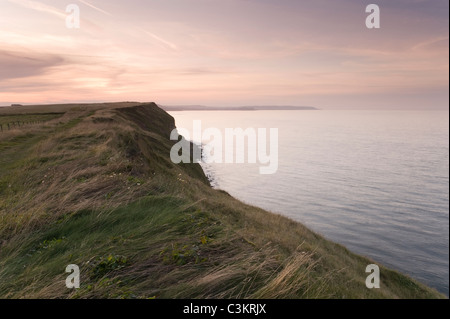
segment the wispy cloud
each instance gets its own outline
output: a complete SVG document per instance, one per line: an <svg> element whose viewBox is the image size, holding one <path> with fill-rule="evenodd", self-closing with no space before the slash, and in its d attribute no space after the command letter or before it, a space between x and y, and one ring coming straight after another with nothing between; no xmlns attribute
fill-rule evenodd
<svg viewBox="0 0 450 319"><path fill-rule="evenodd" d="M151 37L164 45L164 46L169 48L173 50L178 50L178 47L174 44L156 35L155 34L145 30L143 30L144 32L145 33Z"/></svg>
<svg viewBox="0 0 450 319"><path fill-rule="evenodd" d="M36 1L28 0L6 0L8 1L26 8L46 13L51 14L58 17L62 19L66 19L66 13L52 6L47 5Z"/></svg>
<svg viewBox="0 0 450 319"><path fill-rule="evenodd" d="M87 1L83 0L77 0L80 2L102 13L111 17L113 16L112 14L96 6L95 6Z"/></svg>
<svg viewBox="0 0 450 319"><path fill-rule="evenodd" d="M19 52L0 50L0 83L6 80L16 78L22 78L39 75L45 73L49 68L63 64L65 60L63 57L55 54L45 54L25 52Z"/></svg>
<svg viewBox="0 0 450 319"><path fill-rule="evenodd" d="M429 49L434 47L443 48L448 48L449 37L434 37L426 41L419 43L412 48L413 51L415 51L423 49Z"/></svg>

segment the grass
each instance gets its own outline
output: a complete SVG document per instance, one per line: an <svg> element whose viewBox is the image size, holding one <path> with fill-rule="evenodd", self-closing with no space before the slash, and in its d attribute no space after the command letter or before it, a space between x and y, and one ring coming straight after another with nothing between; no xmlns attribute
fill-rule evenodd
<svg viewBox="0 0 450 319"><path fill-rule="evenodd" d="M18 127L39 124L61 117L65 113L55 112L53 113L45 113L23 114L0 114L0 125L3 125L3 130L7 130L7 125L9 122L12 129L14 123Z"/></svg>
<svg viewBox="0 0 450 319"><path fill-rule="evenodd" d="M172 143L168 138L174 123L172 118L152 104L105 104L101 105L59 106L66 113L42 125L26 127L0 136L0 298L295 298L446 298L436 291L397 272L381 266L381 288L370 290L365 287L365 267L374 262L322 237L290 219L239 202L225 192L212 189L199 165L175 165L170 161L169 154ZM81 269L81 287L77 291L65 288L65 267L76 263ZM51 107L35 107L47 113Z"/></svg>

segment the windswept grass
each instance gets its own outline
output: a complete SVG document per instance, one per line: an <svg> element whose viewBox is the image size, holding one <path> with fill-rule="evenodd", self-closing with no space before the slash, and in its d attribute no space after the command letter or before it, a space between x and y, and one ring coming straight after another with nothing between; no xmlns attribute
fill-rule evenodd
<svg viewBox="0 0 450 319"><path fill-rule="evenodd" d="M10 114L0 114L0 125L3 125L3 129L5 132L8 128L7 125L9 122L12 129L14 122L18 128L25 126L40 124L44 123L51 120L61 117L65 113L56 112L51 113L46 113Z"/></svg>
<svg viewBox="0 0 450 319"><path fill-rule="evenodd" d="M174 165L169 158L172 141L168 140L170 130L174 125L173 119L153 104L108 105L62 107L65 114L40 126L26 128L0 136L0 298L440 298L444 296L405 276L381 266L381 289L370 290L365 287L365 267L374 261L352 253L342 246L329 241L291 220L239 202L225 192L211 188L199 165ZM65 288L65 267L75 263L81 268L81 289L73 290Z"/></svg>

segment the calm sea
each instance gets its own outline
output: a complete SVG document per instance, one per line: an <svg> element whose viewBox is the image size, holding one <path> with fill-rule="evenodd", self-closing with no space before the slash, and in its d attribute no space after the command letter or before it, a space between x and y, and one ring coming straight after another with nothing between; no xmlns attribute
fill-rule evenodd
<svg viewBox="0 0 450 319"><path fill-rule="evenodd" d="M211 127L219 128L224 133L224 128L279 128L279 169L274 175L259 175L259 164L203 164L204 169L214 180L214 186L223 189L243 201L289 217L304 224L313 230L359 254L365 255L385 265L398 270L448 295L449 289L449 111L340 111L320 110L316 111L244 111L170 112L175 117L177 126L192 130L194 120L202 120L202 130Z"/></svg>

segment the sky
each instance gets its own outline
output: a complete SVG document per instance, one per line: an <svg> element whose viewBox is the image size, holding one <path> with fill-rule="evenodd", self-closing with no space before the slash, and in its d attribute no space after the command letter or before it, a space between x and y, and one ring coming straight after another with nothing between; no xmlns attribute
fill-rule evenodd
<svg viewBox="0 0 450 319"><path fill-rule="evenodd" d="M164 105L202 105L215 106L282 105L311 106L326 109L449 109L449 0L157 0L0 0L0 105L87 102L133 101L154 102ZM380 9L380 28L367 29L366 24L366 5L376 3ZM80 9L80 28L68 28L65 21L74 14L65 10L72 3Z"/></svg>

